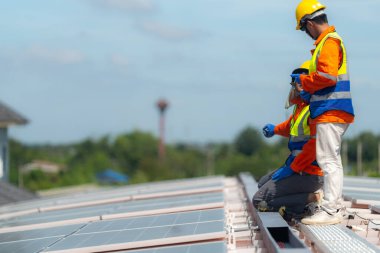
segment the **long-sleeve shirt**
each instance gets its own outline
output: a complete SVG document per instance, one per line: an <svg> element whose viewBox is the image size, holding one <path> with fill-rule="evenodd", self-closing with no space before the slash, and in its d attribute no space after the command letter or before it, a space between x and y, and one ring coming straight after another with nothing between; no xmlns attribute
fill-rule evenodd
<svg viewBox="0 0 380 253"><path fill-rule="evenodd" d="M317 166L312 164L316 159L316 140L312 136L302 148L302 152L298 154L290 165L291 169L297 173L305 172L310 174L322 176L323 174L322 170ZM291 123L292 119L296 120L302 110L307 104L300 99L294 101L297 105L295 112L285 121L275 126L274 133L285 137L290 137L290 131ZM316 133L316 126L314 122L309 118L310 135L315 137Z"/></svg>
<svg viewBox="0 0 380 253"><path fill-rule="evenodd" d="M337 77L338 75L338 70L341 64L343 57L343 53L340 44L340 40L329 37L325 42L320 52L318 59L317 67L317 71L308 75L301 75L300 79L303 89L313 95L316 91L336 85L336 81L332 80L321 75L317 72L327 73L326 74ZM343 111L337 110L331 110L326 112L314 119L315 123L323 123L327 122L336 123L352 123L354 120L354 116L350 114ZM335 26L331 26L323 32L318 38L313 45L317 46L326 35L331 32L335 31ZM313 56L314 50L311 51Z"/></svg>

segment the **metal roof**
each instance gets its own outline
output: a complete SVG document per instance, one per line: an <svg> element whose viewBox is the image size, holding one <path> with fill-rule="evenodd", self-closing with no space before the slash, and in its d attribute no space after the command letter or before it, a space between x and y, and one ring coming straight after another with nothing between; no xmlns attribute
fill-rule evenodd
<svg viewBox="0 0 380 253"><path fill-rule="evenodd" d="M9 125L23 125L28 123L28 120L23 116L8 106L1 102L0 103L0 127L5 127Z"/></svg>
<svg viewBox="0 0 380 253"><path fill-rule="evenodd" d="M38 198L37 197L36 195L24 189L21 189L16 187L11 184L4 181L0 181L0 206L16 202L34 199Z"/></svg>
<svg viewBox="0 0 380 253"><path fill-rule="evenodd" d="M380 215L371 213L369 205L357 209L353 201L346 201L347 210L351 217L337 226L318 227L287 224L278 213L260 213L252 207L251 196L257 189L257 184L250 174L242 173L237 179L220 176L175 180L111 188L91 189L90 191L24 201L19 203L0 206L0 252L110 252L157 253L205 253L292 252L348 252L379 252L379 228L375 223ZM349 178L346 186L351 192L355 187L362 191L370 184L362 179ZM376 205L373 210L379 210Z"/></svg>

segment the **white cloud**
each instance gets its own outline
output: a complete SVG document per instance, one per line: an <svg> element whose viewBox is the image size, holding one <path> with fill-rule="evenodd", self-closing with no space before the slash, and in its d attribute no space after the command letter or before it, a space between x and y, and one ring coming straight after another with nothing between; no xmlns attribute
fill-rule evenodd
<svg viewBox="0 0 380 253"><path fill-rule="evenodd" d="M194 36L192 35L195 35L191 32L175 26L164 24L157 22L143 22L141 26L143 30L147 32L162 38L172 40L179 40L186 39Z"/></svg>
<svg viewBox="0 0 380 253"><path fill-rule="evenodd" d="M84 61L85 57L83 53L82 52L71 49L64 49L56 50L50 49L46 47L40 46L34 46L27 50L27 55L32 58L35 59L50 62L62 64L74 64L79 63Z"/></svg>

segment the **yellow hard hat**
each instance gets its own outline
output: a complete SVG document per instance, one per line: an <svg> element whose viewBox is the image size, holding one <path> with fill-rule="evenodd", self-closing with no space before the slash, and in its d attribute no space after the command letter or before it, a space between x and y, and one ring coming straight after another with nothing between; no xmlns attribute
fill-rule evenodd
<svg viewBox="0 0 380 253"><path fill-rule="evenodd" d="M304 62L304 64L303 62L299 68L304 69L305 69L309 70L310 62L312 61L308 60Z"/></svg>
<svg viewBox="0 0 380 253"><path fill-rule="evenodd" d="M293 86L291 87L289 92L288 97L285 103L285 109L287 109L296 103L295 100L298 96L299 98L299 92L296 91L295 86L296 85L294 76L291 79L291 83L289 83ZM303 63L302 63L300 67L294 70L293 70L292 74L305 74L307 75L309 73L310 63L312 61L308 60Z"/></svg>
<svg viewBox="0 0 380 253"><path fill-rule="evenodd" d="M308 60L303 63L302 63L300 67L295 69L296 70L293 70L292 74L307 74L309 73L310 63L312 61ZM294 78L293 77L291 82L294 82Z"/></svg>
<svg viewBox="0 0 380 253"><path fill-rule="evenodd" d="M298 5L296 9L296 19L297 23L296 30L300 30L301 26L301 20L307 15L311 15L316 12L322 10L326 8L325 6L318 1L316 0L302 0Z"/></svg>

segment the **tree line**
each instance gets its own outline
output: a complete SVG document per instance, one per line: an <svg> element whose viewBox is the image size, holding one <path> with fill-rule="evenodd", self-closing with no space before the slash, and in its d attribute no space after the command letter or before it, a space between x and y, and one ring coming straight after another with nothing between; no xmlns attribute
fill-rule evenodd
<svg viewBox="0 0 380 253"><path fill-rule="evenodd" d="M10 140L10 181L17 185L21 179L23 186L31 190L37 190L89 183L96 183L96 174L109 168L127 175L130 179L129 183L138 183L183 178L197 177L209 175L220 175L233 176L242 171L249 171L257 180L268 172L281 166L284 162L289 153L287 147L287 138L275 137L274 141L269 142L262 137L261 130L248 126L238 133L232 142L210 143L201 145L185 143L166 144L166 152L165 159L158 159L158 146L159 140L153 134L136 130L132 132L119 135L115 137L106 136L96 139L87 139L77 143L62 145L28 145L14 139ZM355 137L345 140L343 156L346 174L357 175L359 170L362 175L373 176L379 176L379 160L380 136L369 132L365 132ZM43 160L62 165L65 169L57 173L45 173L38 169L21 174L18 169L22 166L35 160ZM361 158L358 158L358 146L361 146Z"/></svg>

